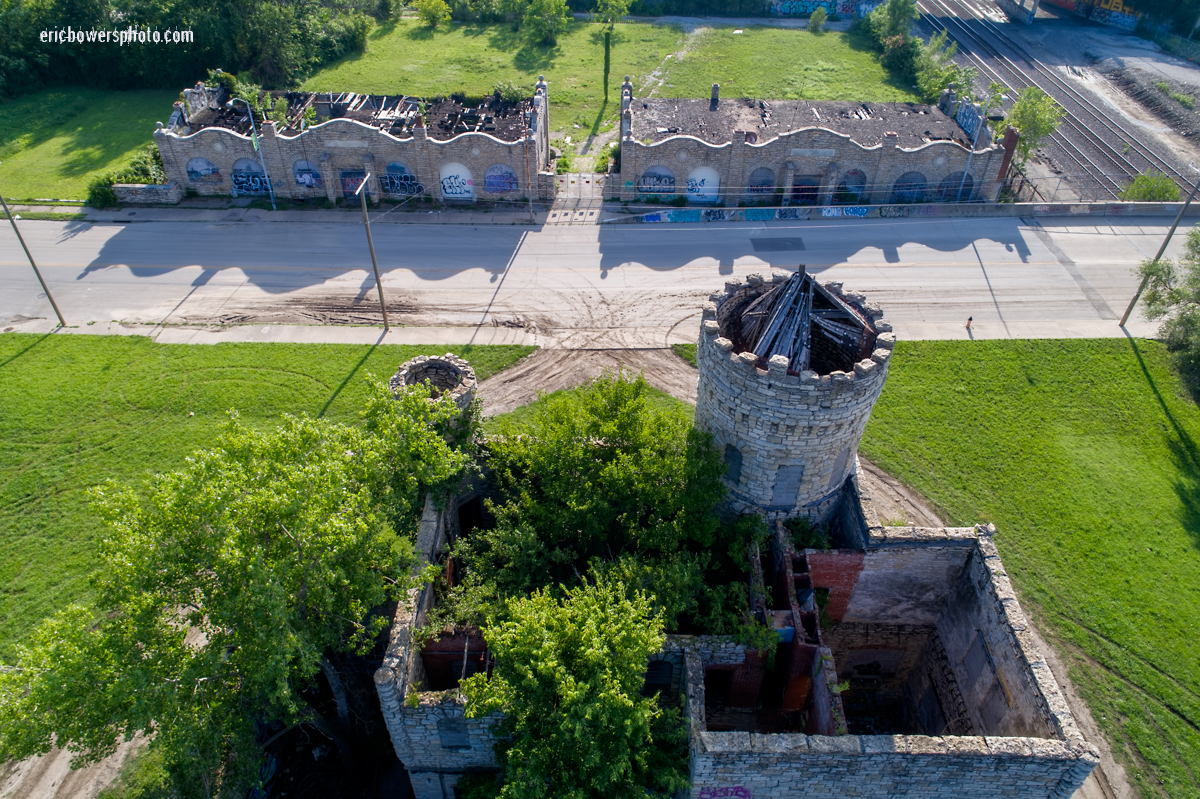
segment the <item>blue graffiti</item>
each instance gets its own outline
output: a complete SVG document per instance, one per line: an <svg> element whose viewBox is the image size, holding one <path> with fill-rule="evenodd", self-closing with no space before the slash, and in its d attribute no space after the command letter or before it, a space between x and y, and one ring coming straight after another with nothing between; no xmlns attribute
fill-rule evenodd
<svg viewBox="0 0 1200 799"><path fill-rule="evenodd" d="M269 178L262 172L233 172L231 177L233 186L232 195L236 197L240 194L249 195L257 195L268 194L270 187Z"/></svg>

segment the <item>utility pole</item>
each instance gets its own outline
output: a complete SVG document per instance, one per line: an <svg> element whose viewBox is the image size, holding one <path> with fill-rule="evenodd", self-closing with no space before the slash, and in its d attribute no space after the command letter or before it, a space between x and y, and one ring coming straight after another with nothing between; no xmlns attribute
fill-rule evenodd
<svg viewBox="0 0 1200 799"><path fill-rule="evenodd" d="M228 108L232 109L234 101L239 101L245 104L251 125L252 129L252 142L253 148L257 151L267 185L273 210L277 210L273 188L269 175L267 171L259 137L253 116L254 112L250 104L245 99L233 97L227 103Z"/></svg>
<svg viewBox="0 0 1200 799"><path fill-rule="evenodd" d="M66 323L31 254L17 226L15 216L8 207L1 194L0 197L0 204L9 220L41 286L57 317L60 326L65 327Z"/></svg>
<svg viewBox="0 0 1200 799"><path fill-rule="evenodd" d="M390 327L383 290L377 263L376 254L374 249L367 207L367 196L366 187L372 175L368 171L354 194L360 196L363 216L367 239L372 261L385 327L385 333L389 331Z"/></svg>
<svg viewBox="0 0 1200 799"><path fill-rule="evenodd" d="M1200 189L1200 181L1198 181L1193 188L1186 201L1178 213L1170 229L1152 262L1156 263L1161 259L1172 237L1191 203ZM1149 276L1143 278L1135 294L1120 320L1119 325L1124 327L1136 304L1143 292Z"/></svg>

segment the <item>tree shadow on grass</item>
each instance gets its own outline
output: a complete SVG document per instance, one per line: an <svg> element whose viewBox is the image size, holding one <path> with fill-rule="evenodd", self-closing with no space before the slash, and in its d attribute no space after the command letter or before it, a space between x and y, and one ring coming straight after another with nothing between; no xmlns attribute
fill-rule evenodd
<svg viewBox="0 0 1200 799"><path fill-rule="evenodd" d="M1178 477L1173 486L1181 504L1180 522L1193 540L1193 546L1200 550L1200 448L1187 430L1181 426L1165 400L1154 378L1149 371L1135 338L1126 331L1125 333L1138 364L1174 435L1168 438L1168 444Z"/></svg>
<svg viewBox="0 0 1200 799"><path fill-rule="evenodd" d="M318 418L322 418L333 404L341 393L355 376L379 346L386 333L381 332L378 340L369 347L362 357L347 374L325 403L317 415Z"/></svg>
<svg viewBox="0 0 1200 799"><path fill-rule="evenodd" d="M399 21L395 18L391 18L382 24L375 27L373 31L369 34L369 39L382 39L392 34L397 26Z"/></svg>
<svg viewBox="0 0 1200 799"><path fill-rule="evenodd" d="M0 370L9 364L20 358L52 336L53 334L47 333L39 337L21 350L15 353L0 363Z"/></svg>

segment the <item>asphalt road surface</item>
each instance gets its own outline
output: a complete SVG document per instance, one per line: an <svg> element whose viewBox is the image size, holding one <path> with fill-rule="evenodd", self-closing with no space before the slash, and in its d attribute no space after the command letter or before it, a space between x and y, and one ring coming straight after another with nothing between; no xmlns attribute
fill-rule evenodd
<svg viewBox="0 0 1200 799"><path fill-rule="evenodd" d="M837 280L877 301L902 338L965 338L964 322L971 315L978 337L1060 337L1122 335L1116 323L1135 288L1134 266L1155 253L1171 219L1050 219L854 220L696 225L521 226L377 225L372 230L394 325L526 328L544 345L575 348L650 347L696 339L700 304L730 278L805 265L823 280ZM241 222L234 223L156 222L129 224L24 221L21 228L68 322L210 323L361 324L379 321L378 304L363 228L351 223ZM0 227L0 325L26 330L30 318L54 318L9 226ZM1135 317L1129 328L1136 334L1150 334L1155 327ZM1181 251L1184 236L1178 234L1167 254Z"/></svg>

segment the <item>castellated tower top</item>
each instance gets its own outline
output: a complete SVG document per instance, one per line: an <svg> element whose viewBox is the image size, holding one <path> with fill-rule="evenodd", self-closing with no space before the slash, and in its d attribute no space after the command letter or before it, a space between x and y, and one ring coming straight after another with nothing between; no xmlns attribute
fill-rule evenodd
<svg viewBox="0 0 1200 799"><path fill-rule="evenodd" d="M723 294L713 294L704 308L697 358L700 375L695 424L711 433L725 457L730 506L736 511L765 513L769 518L803 517L818 523L829 518L856 468L856 451L873 406L882 390L895 340L880 311L861 295L843 292L841 283L820 284L801 267L797 274L775 273L770 280L751 274L745 282L728 281Z"/></svg>

